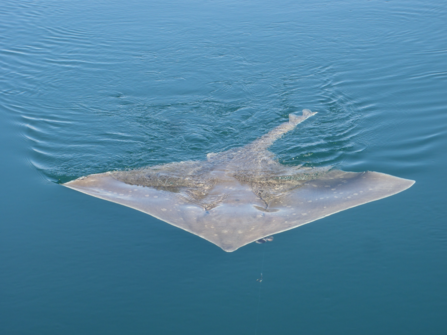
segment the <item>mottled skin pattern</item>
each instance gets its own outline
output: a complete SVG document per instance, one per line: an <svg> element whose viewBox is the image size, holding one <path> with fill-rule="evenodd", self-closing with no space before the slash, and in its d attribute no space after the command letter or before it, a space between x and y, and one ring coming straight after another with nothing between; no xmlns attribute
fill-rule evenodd
<svg viewBox="0 0 447 335"><path fill-rule="evenodd" d="M63 184L65 186L90 195L136 209L197 235L217 245L226 251L233 251L247 244L277 233L297 227L343 210L396 194L410 187L415 182L376 172L353 173L322 168L317 169L283 166L273 159L273 154L267 151L268 147L285 133L295 128L298 124L316 113L304 110L302 116L290 115L289 121L277 127L257 140L243 147L216 154L209 154L207 161L190 161L163 165L130 171L117 171L91 175Z"/></svg>

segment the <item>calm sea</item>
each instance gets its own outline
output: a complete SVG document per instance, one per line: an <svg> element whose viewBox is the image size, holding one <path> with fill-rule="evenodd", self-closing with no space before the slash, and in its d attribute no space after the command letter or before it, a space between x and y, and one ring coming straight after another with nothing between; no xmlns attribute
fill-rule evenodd
<svg viewBox="0 0 447 335"><path fill-rule="evenodd" d="M324 1L144 0L32 1L1 0L0 11L0 334L93 334L363 334L447 334L447 5L445 1ZM205 159L207 154L245 145L287 120L288 114L305 108L320 112L275 143L271 149L283 165L332 166L347 171L377 171L417 181L412 188L395 196L364 205L275 236L273 243L248 245L233 253L226 253L208 242L140 212L78 193L59 185L84 175L189 160ZM256 282L263 271L263 283Z"/></svg>

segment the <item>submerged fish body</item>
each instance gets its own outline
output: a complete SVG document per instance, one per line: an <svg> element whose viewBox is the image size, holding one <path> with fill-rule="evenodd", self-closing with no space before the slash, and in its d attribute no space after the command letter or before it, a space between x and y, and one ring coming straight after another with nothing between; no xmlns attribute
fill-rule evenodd
<svg viewBox="0 0 447 335"><path fill-rule="evenodd" d="M136 209L201 237L217 245L226 251L231 252L247 244L277 233L297 227L343 210L393 195L411 187L414 181L375 172L356 173L320 168L287 167L278 163L267 149L277 139L303 121L316 113L305 110L301 116L290 114L289 121L277 127L257 140L243 147L216 154L209 154L206 161L189 161L169 164L128 171L118 171L89 175L63 185L89 195Z"/></svg>

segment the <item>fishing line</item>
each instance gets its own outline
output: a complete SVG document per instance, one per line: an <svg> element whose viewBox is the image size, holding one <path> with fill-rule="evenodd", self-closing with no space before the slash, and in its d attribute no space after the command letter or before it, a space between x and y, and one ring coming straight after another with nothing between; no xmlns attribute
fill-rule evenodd
<svg viewBox="0 0 447 335"><path fill-rule="evenodd" d="M257 335L259 320L260 309L261 297L262 289L263 273L265 254L265 242L262 247L263 248L263 252L261 270L261 275L259 279L256 280L259 282L259 287L258 302L257 311L256 324L255 331L255 335Z"/></svg>

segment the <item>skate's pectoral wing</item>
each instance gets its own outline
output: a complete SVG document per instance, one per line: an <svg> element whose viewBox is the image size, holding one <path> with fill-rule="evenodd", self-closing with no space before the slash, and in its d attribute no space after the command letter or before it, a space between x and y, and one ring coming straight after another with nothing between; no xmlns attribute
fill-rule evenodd
<svg viewBox="0 0 447 335"><path fill-rule="evenodd" d="M65 186L90 195L136 209L197 235L217 245L226 251L233 251L249 243L270 235L297 227L343 210L396 194L410 187L414 181L375 172L354 173L327 169L314 169L298 167L286 167L274 161L271 153L266 150L275 140L315 113L305 110L301 116L291 115L290 120L247 146L221 153L209 155L207 161L192 161L175 163L129 171L117 171L91 175L63 184Z"/></svg>

